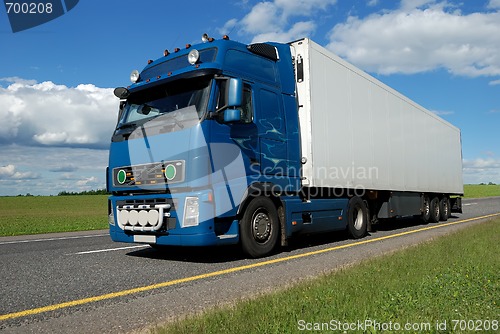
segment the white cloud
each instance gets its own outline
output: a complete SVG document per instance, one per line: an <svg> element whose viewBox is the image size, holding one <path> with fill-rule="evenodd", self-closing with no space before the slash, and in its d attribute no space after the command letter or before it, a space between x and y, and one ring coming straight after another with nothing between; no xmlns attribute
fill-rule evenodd
<svg viewBox="0 0 500 334"><path fill-rule="evenodd" d="M230 33L237 24L238 22L238 20L234 18L229 20L224 24L224 26L223 27L218 29L220 34L222 35L226 35L230 34Z"/></svg>
<svg viewBox="0 0 500 334"><path fill-rule="evenodd" d="M57 173L61 172L65 173L74 172L78 170L78 168L75 164L71 163L66 164L60 165L54 167L48 170L52 172L57 172Z"/></svg>
<svg viewBox="0 0 500 334"><path fill-rule="evenodd" d="M407 0L401 2L400 8L392 11L384 11L361 18L351 16L345 22L335 25L330 34L329 49L366 70L383 74L405 73L410 74L443 68L453 74L472 77L483 76L500 76L500 12L478 12L464 15L455 7L447 3L424 0Z"/></svg>
<svg viewBox="0 0 500 334"><path fill-rule="evenodd" d="M500 85L500 79L498 80L494 80L489 82L489 85Z"/></svg>
<svg viewBox="0 0 500 334"><path fill-rule="evenodd" d="M13 195L29 193L37 195L55 195L62 191L76 192L85 190L105 188L106 170L109 152L107 150L72 147L35 146L22 146L15 144L0 146L0 165L0 195Z"/></svg>
<svg viewBox="0 0 500 334"><path fill-rule="evenodd" d="M298 39L298 38L310 35L315 29L316 25L311 21L305 22L298 22L293 25L289 30L285 31L277 31L262 33L254 37L252 41L253 43L258 42L277 41L286 42Z"/></svg>
<svg viewBox="0 0 500 334"><path fill-rule="evenodd" d="M464 159L464 168L488 169L493 169L500 168L500 160L496 160L492 158L485 159L483 158L479 158L471 160Z"/></svg>
<svg viewBox="0 0 500 334"><path fill-rule="evenodd" d="M15 166L13 165L8 165L6 166L0 167L0 178L11 177L15 172Z"/></svg>
<svg viewBox="0 0 500 334"><path fill-rule="evenodd" d="M401 0L400 4L400 8L403 10L410 10L423 7L435 3L435 0Z"/></svg>
<svg viewBox="0 0 500 334"><path fill-rule="evenodd" d="M14 77L8 77L0 78L0 82L15 83L25 84L32 85L36 84L37 82L36 80L24 79L16 76Z"/></svg>
<svg viewBox="0 0 500 334"><path fill-rule="evenodd" d="M478 158L474 159L464 159L463 162L464 182L473 184L494 182L495 183L500 183L500 160L493 158Z"/></svg>
<svg viewBox="0 0 500 334"><path fill-rule="evenodd" d="M500 8L500 0L490 0L487 6L489 8L496 9Z"/></svg>
<svg viewBox="0 0 500 334"><path fill-rule="evenodd" d="M0 126L0 144L17 143L31 145L97 147L103 148L107 146L115 123L118 106L118 100L114 97L112 88L100 88L93 85L79 85L75 87L68 87L64 85L58 85L49 81L40 83L15 77L0 79L0 81L11 82L6 88L0 87L0 118L3 122Z"/></svg>
<svg viewBox="0 0 500 334"><path fill-rule="evenodd" d="M240 26L239 34L250 36L252 43L268 41L285 42L312 35L316 29L316 25L311 18L320 11L324 11L330 6L336 3L338 0L274 0L260 2L253 6L249 13L239 22ZM236 19L230 19L219 31L226 33L228 29L237 26L238 22ZM297 21L291 22L293 17Z"/></svg>
<svg viewBox="0 0 500 334"><path fill-rule="evenodd" d="M0 179L12 179L17 180L30 179L34 179L40 176L38 175L40 174L29 171L27 172L22 172L18 171L16 167L14 165L10 164L6 166L0 166Z"/></svg>
<svg viewBox="0 0 500 334"><path fill-rule="evenodd" d="M90 187L100 184L100 182L98 178L93 176L77 181L76 184L77 186L82 187L88 186Z"/></svg>

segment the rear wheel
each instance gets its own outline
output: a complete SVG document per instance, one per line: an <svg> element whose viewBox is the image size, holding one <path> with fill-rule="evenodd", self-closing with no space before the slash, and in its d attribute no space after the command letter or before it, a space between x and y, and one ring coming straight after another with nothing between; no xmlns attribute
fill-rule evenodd
<svg viewBox="0 0 500 334"><path fill-rule="evenodd" d="M448 198L446 197L442 197L439 203L440 209L440 220L445 221L447 221L450 215L450 202Z"/></svg>
<svg viewBox="0 0 500 334"><path fill-rule="evenodd" d="M431 200L430 205L430 222L435 223L439 222L441 216L440 211L440 202L438 197L435 197Z"/></svg>
<svg viewBox="0 0 500 334"><path fill-rule="evenodd" d="M366 235L367 231L368 217L368 210L364 202L361 198L357 197L352 197L349 201L348 205L347 214L348 224L347 228L350 236L356 239L361 238Z"/></svg>
<svg viewBox="0 0 500 334"><path fill-rule="evenodd" d="M279 222L276 207L270 198L261 196L252 200L246 209L244 214L240 222L240 230L242 249L248 255L255 258L265 256L269 254L273 250L277 243L279 232Z"/></svg>
<svg viewBox="0 0 500 334"><path fill-rule="evenodd" d="M429 222L431 214L430 199L428 195L424 195L423 198L422 212L421 217L422 221L426 224Z"/></svg>

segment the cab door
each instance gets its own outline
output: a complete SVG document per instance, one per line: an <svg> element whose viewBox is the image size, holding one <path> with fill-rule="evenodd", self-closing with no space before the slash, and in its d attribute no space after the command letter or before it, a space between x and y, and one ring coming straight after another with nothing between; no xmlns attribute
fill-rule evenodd
<svg viewBox="0 0 500 334"><path fill-rule="evenodd" d="M260 170L263 175L287 175L287 156L286 133L286 127L285 118L283 112L283 104L279 93L265 87L258 89L258 97L256 103L257 106L254 121L257 127L259 140L260 160Z"/></svg>

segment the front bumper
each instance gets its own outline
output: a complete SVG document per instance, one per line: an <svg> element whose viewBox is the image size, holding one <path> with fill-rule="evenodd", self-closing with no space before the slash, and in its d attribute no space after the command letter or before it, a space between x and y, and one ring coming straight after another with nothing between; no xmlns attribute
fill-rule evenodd
<svg viewBox="0 0 500 334"><path fill-rule="evenodd" d="M237 220L232 221L224 234L216 234L216 222L213 198L210 190L196 192L167 194L154 194L127 196L109 196L109 222L111 240L118 242L139 243L179 246L206 246L239 243L238 224ZM199 223L194 226L183 226L188 224L184 224L184 212L185 200L196 196L199 200ZM124 223L124 216L128 217L133 210L133 217L153 217L154 225L141 220L133 226ZM126 211L126 216L122 214Z"/></svg>

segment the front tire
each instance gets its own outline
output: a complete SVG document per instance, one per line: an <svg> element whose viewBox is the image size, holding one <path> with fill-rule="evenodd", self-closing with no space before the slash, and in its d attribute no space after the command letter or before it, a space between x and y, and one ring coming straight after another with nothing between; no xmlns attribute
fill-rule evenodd
<svg viewBox="0 0 500 334"><path fill-rule="evenodd" d="M276 246L279 234L279 222L276 208L273 202L270 198L261 196L253 199L248 205L240 222L241 245L244 252L251 257L255 258L265 256L271 253Z"/></svg>
<svg viewBox="0 0 500 334"><path fill-rule="evenodd" d="M349 200L347 212L348 226L347 225L349 235L356 240L365 236L367 232L368 218L368 210L364 202L361 198L357 197L353 197Z"/></svg>

